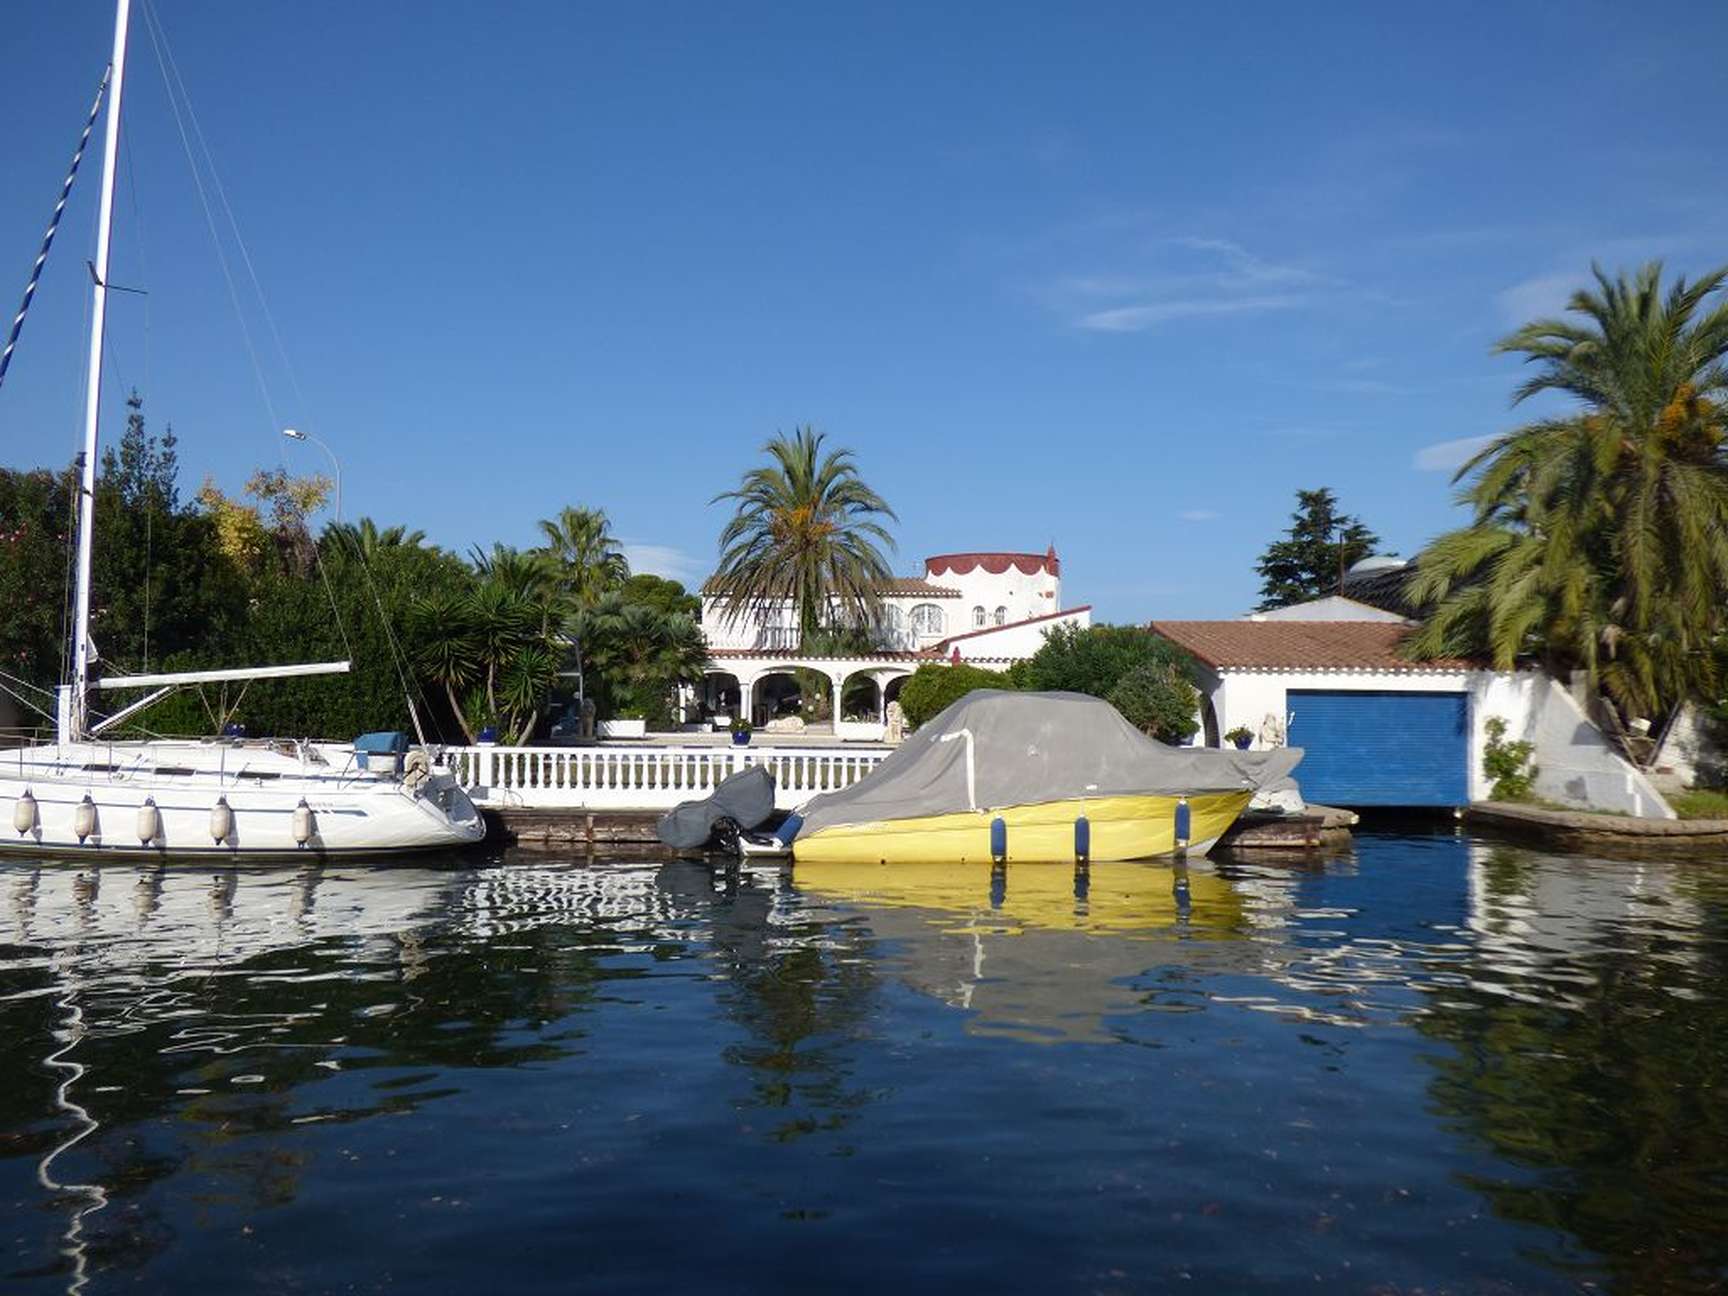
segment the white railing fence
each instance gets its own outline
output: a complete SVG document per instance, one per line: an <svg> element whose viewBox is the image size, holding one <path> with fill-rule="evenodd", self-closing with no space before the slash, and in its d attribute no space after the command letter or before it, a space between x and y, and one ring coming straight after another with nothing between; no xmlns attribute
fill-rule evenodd
<svg viewBox="0 0 1728 1296"><path fill-rule="evenodd" d="M452 774L477 805L495 807L627 810L660 810L710 794L725 778L751 765L766 766L776 781L776 807L790 810L818 793L837 790L861 779L889 754L885 751L758 747L683 747L609 744L590 747L446 747L437 756L435 768Z"/></svg>

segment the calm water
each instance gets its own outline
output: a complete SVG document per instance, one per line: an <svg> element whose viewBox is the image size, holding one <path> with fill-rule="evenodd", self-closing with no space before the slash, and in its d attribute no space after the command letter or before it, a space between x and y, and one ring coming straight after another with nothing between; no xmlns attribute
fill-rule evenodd
<svg viewBox="0 0 1728 1296"><path fill-rule="evenodd" d="M1448 836L1363 835L1351 853L1315 867L1218 861L1188 871L1129 865L933 874L807 869L723 877L686 862L564 863L537 856L413 869L139 870L0 864L0 1278L6 1291L952 1291L1318 1290L1351 1292L1718 1291L1728 1279L1728 867L1565 858Z"/></svg>

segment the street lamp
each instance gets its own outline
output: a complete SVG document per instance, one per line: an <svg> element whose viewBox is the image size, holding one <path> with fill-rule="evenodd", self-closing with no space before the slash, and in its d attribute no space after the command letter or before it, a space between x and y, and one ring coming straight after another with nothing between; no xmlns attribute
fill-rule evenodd
<svg viewBox="0 0 1728 1296"><path fill-rule="evenodd" d="M311 434L292 428L284 428L281 434L286 438L300 442L310 442L322 449L331 462L335 477L336 498L335 519L340 524L342 512L341 466L336 456L322 440Z"/></svg>

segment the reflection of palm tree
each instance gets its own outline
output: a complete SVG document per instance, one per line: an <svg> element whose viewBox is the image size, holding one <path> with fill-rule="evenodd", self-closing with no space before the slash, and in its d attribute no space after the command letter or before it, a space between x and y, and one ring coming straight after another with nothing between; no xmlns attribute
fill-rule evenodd
<svg viewBox="0 0 1728 1296"><path fill-rule="evenodd" d="M704 866L680 862L661 869L657 885L679 897L680 908L695 902L710 909L712 952L728 983L720 998L728 1014L748 1033L749 1039L726 1050L725 1059L751 1073L754 1105L784 1114L769 1136L783 1142L843 1125L873 1097L868 1088L850 1085L852 1047L871 1011L879 989L870 937L855 926L811 920L796 928L769 923L774 897L745 874L735 875L724 892L716 893L711 872Z"/></svg>
<svg viewBox="0 0 1728 1296"><path fill-rule="evenodd" d="M1728 1072L1728 960L1728 896L1717 895L1702 909L1707 927L1679 956L1659 922L1596 918L1587 932L1544 931L1534 892L1542 866L1522 851L1495 849L1483 866L1479 894L1488 911L1463 974L1432 990L1415 1028L1452 1046L1453 1053L1432 1056L1431 1100L1450 1120L1512 1164L1537 1172L1539 1177L1476 1179L1471 1182L1505 1218L1567 1232L1594 1252L1626 1292L1717 1291L1728 1260L1728 1195L1717 1177L1728 1138L1728 1093L1717 1081ZM1502 940L1516 941L1510 960L1494 948ZM1569 872L1567 886L1588 885ZM1531 967L1532 955L1551 965Z"/></svg>

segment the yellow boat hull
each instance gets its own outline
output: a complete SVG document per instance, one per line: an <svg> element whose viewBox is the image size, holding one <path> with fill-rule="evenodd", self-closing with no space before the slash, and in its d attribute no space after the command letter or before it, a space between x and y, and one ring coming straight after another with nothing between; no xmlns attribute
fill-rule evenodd
<svg viewBox="0 0 1728 1296"><path fill-rule="evenodd" d="M1102 862L1150 858L1175 851L1176 796L1114 796L1020 805L994 810L838 825L799 835L793 842L794 861L816 863L991 863L991 822L1000 817L1006 826L1007 861L1066 861L1075 859L1075 821L1083 815L1089 823L1090 860ZM1225 831L1246 806L1252 794L1246 790L1189 796L1190 846L1202 850Z"/></svg>

